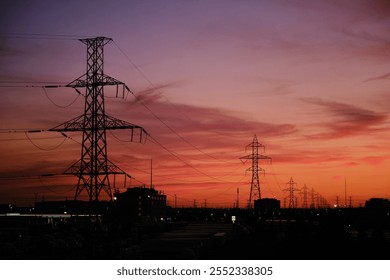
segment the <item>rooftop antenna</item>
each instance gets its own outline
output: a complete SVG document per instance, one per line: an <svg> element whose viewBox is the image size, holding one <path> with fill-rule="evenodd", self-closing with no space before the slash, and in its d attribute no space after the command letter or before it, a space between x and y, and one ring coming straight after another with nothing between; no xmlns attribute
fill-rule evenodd
<svg viewBox="0 0 390 280"><path fill-rule="evenodd" d="M237 187L237 194L236 207L239 208L239 187Z"/></svg>
<svg viewBox="0 0 390 280"><path fill-rule="evenodd" d="M344 198L345 202L344 207L347 208L347 189L346 176L345 179L345 184L344 188L345 196L345 200Z"/></svg>
<svg viewBox="0 0 390 280"><path fill-rule="evenodd" d="M152 158L150 161L150 188L152 189L153 188L152 179Z"/></svg>

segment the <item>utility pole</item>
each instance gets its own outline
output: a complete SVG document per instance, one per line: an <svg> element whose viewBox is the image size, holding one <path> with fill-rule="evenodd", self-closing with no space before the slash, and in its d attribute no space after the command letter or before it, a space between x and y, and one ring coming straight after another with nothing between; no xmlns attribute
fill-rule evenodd
<svg viewBox="0 0 390 280"><path fill-rule="evenodd" d="M102 190L112 202L113 196L110 184L109 175L114 174L122 174L126 177L133 178L118 167L108 159L107 154L106 130L127 129L131 131L130 140L142 141L142 137L148 135L142 127L117 119L106 114L105 110L104 87L110 85L116 86L116 98L119 94L119 89L121 86L122 97L124 97L125 90L130 91L124 83L104 74L104 46L113 40L105 37L96 37L79 40L87 46L87 66L86 73L65 86L73 88L80 93L77 88L85 88L85 93L84 114L51 129L48 131L57 131L62 133L80 131L82 132L82 136L81 159L68 168L64 173L65 174L78 176L78 182L74 198L76 201L82 192L86 192L88 196L90 203L96 205L99 200Z"/></svg>
<svg viewBox="0 0 390 280"><path fill-rule="evenodd" d="M344 186L345 184L344 189L344 208L347 208L347 186L346 179L345 177L345 182Z"/></svg>
<svg viewBox="0 0 390 280"><path fill-rule="evenodd" d="M150 161L150 189L154 188L153 187L153 180L152 182L153 175L152 177L153 172L152 169L153 171L152 162L152 158Z"/></svg>
<svg viewBox="0 0 390 280"><path fill-rule="evenodd" d="M247 148L251 148L251 154L246 156L240 157L241 161L245 160L244 162L249 159L252 160L252 166L246 170L252 171L252 176L251 185L248 204L248 208L252 208L252 202L257 199L261 199L261 194L259 178L258 172L260 171L265 172L265 170L259 167L258 164L259 159L263 159L272 160L270 157L259 154L259 147L263 148L263 152L265 152L265 146L259 143L256 136L255 134L252 143L251 143L246 146L246 150L247 152Z"/></svg>
<svg viewBox="0 0 390 280"><path fill-rule="evenodd" d="M237 197L236 204L236 208L239 208L239 188L237 188Z"/></svg>

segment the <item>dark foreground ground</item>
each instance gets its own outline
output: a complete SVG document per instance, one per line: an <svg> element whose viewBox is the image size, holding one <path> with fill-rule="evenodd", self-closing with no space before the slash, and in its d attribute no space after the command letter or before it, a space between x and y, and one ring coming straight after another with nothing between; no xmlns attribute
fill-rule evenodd
<svg viewBox="0 0 390 280"><path fill-rule="evenodd" d="M146 217L142 219L130 220L105 217L98 221L93 221L89 218L75 217L50 221L37 218L29 218L2 216L0 220L0 259L48 259L69 260L88 259L92 260L103 259L188 259L229 259L233 260L258 259L292 260L309 259L321 260L330 259L370 260L375 259L390 259L390 220L388 211L368 211L362 207L358 209L322 210L283 210L277 213L258 214L250 210L226 209L173 209L168 214L167 220L157 221ZM232 223L232 216L236 218Z"/></svg>

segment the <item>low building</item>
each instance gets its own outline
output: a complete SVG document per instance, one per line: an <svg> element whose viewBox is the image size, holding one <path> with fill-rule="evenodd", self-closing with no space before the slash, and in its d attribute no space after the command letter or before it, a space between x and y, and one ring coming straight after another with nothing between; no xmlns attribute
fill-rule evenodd
<svg viewBox="0 0 390 280"><path fill-rule="evenodd" d="M389 199L383 198L372 198L368 200L367 200L365 204L365 208L369 211L375 211L386 212L390 211L390 203Z"/></svg>
<svg viewBox="0 0 390 280"><path fill-rule="evenodd" d="M121 215L129 216L134 218L137 217L149 217L153 220L159 221L165 219L166 215L166 196L162 192L146 186L137 187L127 188L125 192L121 193L117 192L115 194L115 201L116 209L120 211Z"/></svg>
<svg viewBox="0 0 390 280"><path fill-rule="evenodd" d="M276 199L272 198L262 198L264 199L259 199L254 201L254 209L263 213L270 213L281 210L280 209L280 201Z"/></svg>

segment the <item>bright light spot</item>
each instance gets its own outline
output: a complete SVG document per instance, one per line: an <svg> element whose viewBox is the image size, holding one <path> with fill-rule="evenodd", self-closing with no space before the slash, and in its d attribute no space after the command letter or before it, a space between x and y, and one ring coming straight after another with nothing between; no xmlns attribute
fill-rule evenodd
<svg viewBox="0 0 390 280"><path fill-rule="evenodd" d="M232 216L231 219L232 223L235 223L236 219L236 216Z"/></svg>

